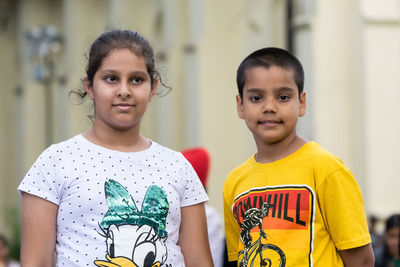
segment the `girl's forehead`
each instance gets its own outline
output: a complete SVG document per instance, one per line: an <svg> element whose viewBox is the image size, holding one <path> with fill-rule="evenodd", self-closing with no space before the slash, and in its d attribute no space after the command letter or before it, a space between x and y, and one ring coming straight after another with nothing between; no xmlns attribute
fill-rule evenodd
<svg viewBox="0 0 400 267"><path fill-rule="evenodd" d="M109 53L103 60L101 64L99 69L106 69L113 68L111 69L128 68L132 68L136 69L147 70L146 61L144 57L143 56L139 56L130 50L125 48L121 49L115 49L109 52Z"/></svg>
<svg viewBox="0 0 400 267"><path fill-rule="evenodd" d="M139 60L143 60L144 62L145 58L143 56L139 56L138 54L131 50L127 48L117 48L110 50L108 54L104 57L103 61L107 59L114 58L120 58L127 57L132 59L133 58Z"/></svg>

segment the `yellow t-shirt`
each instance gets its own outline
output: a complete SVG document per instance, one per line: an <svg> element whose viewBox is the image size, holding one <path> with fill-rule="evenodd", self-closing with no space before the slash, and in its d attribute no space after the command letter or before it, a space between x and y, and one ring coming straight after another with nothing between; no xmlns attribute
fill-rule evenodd
<svg viewBox="0 0 400 267"><path fill-rule="evenodd" d="M231 172L225 182L223 191L225 227L229 260L241 262L240 266L263 266L259 261L264 261L269 266L344 266L338 251L362 246L371 242L368 230L362 198L360 189L351 172L339 159L314 142L308 142L296 152L285 158L271 163L262 164L255 161L253 156Z"/></svg>

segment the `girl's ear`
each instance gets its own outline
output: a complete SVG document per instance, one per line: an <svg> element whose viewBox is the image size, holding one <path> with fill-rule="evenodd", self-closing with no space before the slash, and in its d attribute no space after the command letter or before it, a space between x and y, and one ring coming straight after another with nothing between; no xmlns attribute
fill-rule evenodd
<svg viewBox="0 0 400 267"><path fill-rule="evenodd" d="M90 82L87 78L86 76L83 80L83 82L84 88L88 96L92 101L94 98L93 88Z"/></svg>
<svg viewBox="0 0 400 267"><path fill-rule="evenodd" d="M155 94L158 86L159 80L157 79L155 79L151 87L151 92L149 98L148 102L149 101L150 102Z"/></svg>

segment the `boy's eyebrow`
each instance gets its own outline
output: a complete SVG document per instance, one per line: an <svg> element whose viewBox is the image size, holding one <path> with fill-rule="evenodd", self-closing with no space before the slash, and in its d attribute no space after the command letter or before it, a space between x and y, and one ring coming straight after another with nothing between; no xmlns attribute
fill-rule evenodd
<svg viewBox="0 0 400 267"><path fill-rule="evenodd" d="M286 93L291 93L296 91L296 90L290 87L279 87L274 89L275 92Z"/></svg>
<svg viewBox="0 0 400 267"><path fill-rule="evenodd" d="M249 93L263 93L264 90L263 90L259 88L251 88L244 90Z"/></svg>
<svg viewBox="0 0 400 267"><path fill-rule="evenodd" d="M278 87L273 89L273 91L276 93L292 93L296 90L290 87ZM245 91L248 93L264 93L264 90L260 88L250 88Z"/></svg>

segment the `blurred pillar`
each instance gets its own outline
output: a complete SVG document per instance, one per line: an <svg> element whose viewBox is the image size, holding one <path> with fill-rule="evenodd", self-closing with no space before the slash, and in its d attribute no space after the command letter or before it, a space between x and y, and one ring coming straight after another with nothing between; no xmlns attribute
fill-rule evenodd
<svg viewBox="0 0 400 267"><path fill-rule="evenodd" d="M63 73L65 73L65 82L64 87L67 92L74 89L84 89L81 80L85 75L85 69L87 62L85 55L89 53L90 45L106 28L107 18L105 11L109 9L105 5L100 5L98 1L94 0L78 1L80 0L64 0L62 3L62 28L64 36L64 44L65 48L63 62ZM72 96L68 98L69 105L66 111L68 120L68 133L65 134L66 138L85 131L89 128L91 123L87 116L93 113L90 101L80 104L76 96Z"/></svg>
<svg viewBox="0 0 400 267"><path fill-rule="evenodd" d="M228 0L217 1L209 0L202 2L200 23L201 35L197 37L196 55L197 59L197 105L199 118L197 122L198 136L198 143L207 148L211 156L211 165L208 192L211 204L222 214L222 190L225 179L231 170L246 160L256 151L253 138L243 121L237 115L235 98L237 94L236 79L236 71L241 61L251 52L262 47L273 46L285 47L285 1L256 0L254 1Z"/></svg>
<svg viewBox="0 0 400 267"><path fill-rule="evenodd" d="M204 14L204 1L190 0L187 7L187 30L186 43L183 49L185 60L184 58L185 72L185 81L184 85L185 91L185 107L186 135L186 141L187 147L192 147L199 146L200 129L201 125L200 109L206 106L200 107L199 97L201 89L199 86L199 53L198 49L199 43L202 40L204 23L203 24Z"/></svg>
<svg viewBox="0 0 400 267"><path fill-rule="evenodd" d="M14 161L16 157L14 146L17 142L15 126L18 124L17 117L13 111L16 110L17 84L16 82L17 78L14 71L16 67L16 49L14 41L16 38L16 4L10 0L0 0L0 57L1 61L0 66L1 93L0 104L0 195L0 232L7 235L6 230L11 230L6 228L6 223L5 212L10 206L14 206L17 198L15 188L18 181L15 177L16 175L16 168L14 168Z"/></svg>
<svg viewBox="0 0 400 267"><path fill-rule="evenodd" d="M400 130L400 107L399 103L400 95L400 4L400 0L386 0L382 1L362 0L360 4L363 27L361 41L363 45L361 52L363 61L362 67L364 82L363 86L364 96L362 100L365 108L361 118L365 122L362 129L365 133L364 151L365 165L365 172L368 183L368 194L367 203L370 212L381 218L385 218L393 213L399 213L400 193L399 195L400 181L399 177L400 169L398 153L400 149L400 140L399 136Z"/></svg>
<svg viewBox="0 0 400 267"><path fill-rule="evenodd" d="M363 128L364 122L362 118L364 108L363 104L362 71L361 73L362 59L360 51L362 47L361 36L361 18L357 0L341 0L339 1L314 1L315 15L312 19L312 74L311 81L313 88L313 94L307 98L313 109L313 120L314 136L317 141L344 161L352 170L365 198L368 194L366 185L364 152L363 148L365 135Z"/></svg>

